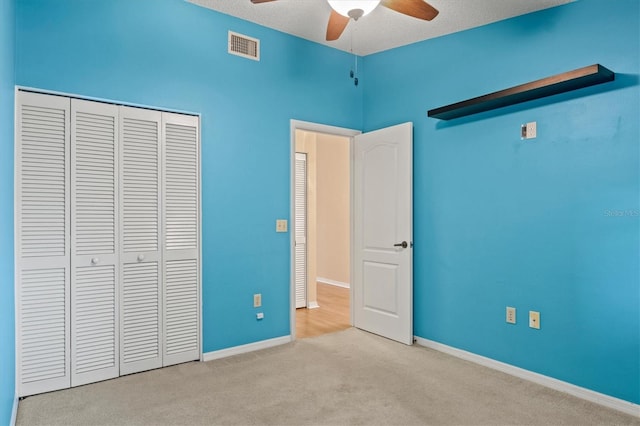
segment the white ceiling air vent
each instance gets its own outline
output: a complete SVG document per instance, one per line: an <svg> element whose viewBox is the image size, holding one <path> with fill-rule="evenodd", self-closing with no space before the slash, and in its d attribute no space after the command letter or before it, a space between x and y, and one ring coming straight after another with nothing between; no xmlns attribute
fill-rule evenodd
<svg viewBox="0 0 640 426"><path fill-rule="evenodd" d="M230 31L228 33L228 53L259 61L260 59L260 40Z"/></svg>

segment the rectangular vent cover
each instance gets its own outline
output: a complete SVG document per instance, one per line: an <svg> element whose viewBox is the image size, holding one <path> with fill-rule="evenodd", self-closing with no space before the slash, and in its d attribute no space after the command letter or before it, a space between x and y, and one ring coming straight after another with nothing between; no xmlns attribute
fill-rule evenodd
<svg viewBox="0 0 640 426"><path fill-rule="evenodd" d="M228 53L259 61L260 59L260 40L240 34L230 31L228 33Z"/></svg>

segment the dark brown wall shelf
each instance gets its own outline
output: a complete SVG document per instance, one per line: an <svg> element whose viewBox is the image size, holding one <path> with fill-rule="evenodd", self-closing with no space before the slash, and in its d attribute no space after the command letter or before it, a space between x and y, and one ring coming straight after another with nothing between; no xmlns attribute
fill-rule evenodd
<svg viewBox="0 0 640 426"><path fill-rule="evenodd" d="M615 73L600 64L596 64L538 80L449 105L434 109L428 111L428 116L444 120L448 120L528 101L561 93L610 81L615 80Z"/></svg>

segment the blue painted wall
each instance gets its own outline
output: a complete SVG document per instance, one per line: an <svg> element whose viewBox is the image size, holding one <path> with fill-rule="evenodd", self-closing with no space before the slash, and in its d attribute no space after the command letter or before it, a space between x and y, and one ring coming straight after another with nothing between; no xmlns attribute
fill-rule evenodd
<svg viewBox="0 0 640 426"><path fill-rule="evenodd" d="M354 88L348 73L352 59L348 54L208 10L180 0L120 0L98 1L70 0L17 0L17 45L16 84L81 95L202 113L203 348L205 352L290 334L290 288L289 234L275 234L275 219L289 217L290 119L306 120L353 128L361 128L361 90ZM227 54L227 30L231 30L261 39L261 62L249 60ZM252 294L262 292L264 320L256 321Z"/></svg>
<svg viewBox="0 0 640 426"><path fill-rule="evenodd" d="M274 233L274 219L289 216L289 118L369 130L410 120L415 123L415 334L637 403L640 402L639 293L639 150L639 7L636 0L588 0L366 57L358 89L347 76L353 59L346 54L176 0L112 0L98 3L79 0L17 0L16 84L135 103L202 113L203 289L204 352L289 334L289 236ZM425 117L428 109L598 62L618 72L616 82L447 123ZM226 54L228 29L262 39L262 61L254 62ZM538 121L538 139L524 143L519 138L520 123ZM255 322L252 293L262 292L266 320ZM527 328L526 311L540 310L542 330ZM504 323L506 305L518 307L518 325ZM12 232L12 209L4 208L0 225ZM12 259L11 243L4 241L8 255ZM7 317L12 334L13 313Z"/></svg>
<svg viewBox="0 0 640 426"><path fill-rule="evenodd" d="M366 57L364 61L365 88L364 107L365 131L409 120L415 123L414 158L414 298L415 334L430 339L636 403L640 403L640 298L639 105L640 3L636 0L581 0L571 4ZM425 117L427 110L599 62L617 73L615 82L529 103L446 122ZM527 142L519 140L520 124L536 120L538 138ZM541 331L528 328L528 310L541 311ZM505 324L505 306L517 307L517 325Z"/></svg>
<svg viewBox="0 0 640 426"><path fill-rule="evenodd" d="M14 386L15 380L14 295L13 229L13 174L14 102L14 86L15 82L14 65L14 43L15 27L14 0L0 0L0 236L0 304L0 424L8 424L11 416L15 392Z"/></svg>

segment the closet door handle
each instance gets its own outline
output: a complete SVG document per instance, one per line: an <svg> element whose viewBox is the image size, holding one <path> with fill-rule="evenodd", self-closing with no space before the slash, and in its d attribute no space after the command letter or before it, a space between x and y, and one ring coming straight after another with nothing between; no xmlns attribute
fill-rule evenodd
<svg viewBox="0 0 640 426"><path fill-rule="evenodd" d="M96 257L95 257L91 259L91 264L93 265L97 265L99 263L99 259Z"/></svg>
<svg viewBox="0 0 640 426"><path fill-rule="evenodd" d="M400 242L402 243L398 243L394 244L394 247L399 247L406 248L408 247L408 243L405 241Z"/></svg>
<svg viewBox="0 0 640 426"><path fill-rule="evenodd" d="M137 257L137 261L140 262L142 262L145 258L145 257L143 254L139 254Z"/></svg>

